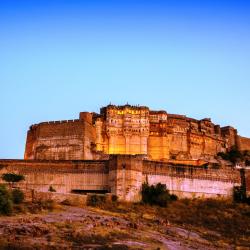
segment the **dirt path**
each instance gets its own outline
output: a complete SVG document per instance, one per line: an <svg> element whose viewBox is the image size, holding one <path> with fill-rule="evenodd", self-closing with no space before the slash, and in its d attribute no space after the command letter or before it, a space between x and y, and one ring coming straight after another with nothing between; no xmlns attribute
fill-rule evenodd
<svg viewBox="0 0 250 250"><path fill-rule="evenodd" d="M146 220L134 221L124 215L113 214L102 210L90 208L82 208L65 206L62 211L36 215L22 215L11 217L0 217L0 246L4 249L25 249L167 249L172 250L195 249L219 249L210 242L203 238L198 234L176 226L158 223L153 223Z"/></svg>

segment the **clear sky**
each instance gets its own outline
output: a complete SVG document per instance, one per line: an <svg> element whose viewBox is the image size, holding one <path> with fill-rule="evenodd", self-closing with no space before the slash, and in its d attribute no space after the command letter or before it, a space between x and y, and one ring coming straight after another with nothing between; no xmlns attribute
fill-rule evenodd
<svg viewBox="0 0 250 250"><path fill-rule="evenodd" d="M77 118L80 111L99 111L100 107L110 103L121 104L125 103L146 105L153 109L164 109L168 112L182 114L198 119L210 116L215 123L235 126L241 135L250 136L250 1L196 0L167 0L163 1L153 0L125 0L108 1L60 0L30 0L24 1L0 0L0 144L0 158L22 158L26 139L26 132L31 124L45 121Z"/></svg>

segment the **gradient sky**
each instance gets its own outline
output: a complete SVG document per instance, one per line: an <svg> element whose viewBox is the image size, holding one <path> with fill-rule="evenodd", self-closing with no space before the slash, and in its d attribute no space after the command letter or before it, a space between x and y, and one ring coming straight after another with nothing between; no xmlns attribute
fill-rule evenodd
<svg viewBox="0 0 250 250"><path fill-rule="evenodd" d="M80 111L99 111L100 107L110 103L121 104L125 103L146 105L153 109L164 109L168 112L182 114L199 119L210 116L214 122L223 125L233 125L241 135L250 136L250 5L248 1L192 0L139 1L135 0L99 1L70 0L66 1L44 0L22 1L0 0L0 158L23 158L27 130L30 125L41 121L72 119L77 118Z"/></svg>

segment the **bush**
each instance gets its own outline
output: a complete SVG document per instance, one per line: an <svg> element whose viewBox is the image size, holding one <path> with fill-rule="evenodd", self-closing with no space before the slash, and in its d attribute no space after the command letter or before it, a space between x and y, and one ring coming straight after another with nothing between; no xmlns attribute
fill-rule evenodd
<svg viewBox="0 0 250 250"><path fill-rule="evenodd" d="M21 190L17 189L13 189L15 190L12 190L12 200L14 204L19 204L23 202L24 200L24 194Z"/></svg>
<svg viewBox="0 0 250 250"><path fill-rule="evenodd" d="M21 181L25 179L23 175L21 175L13 173L6 173L2 175L2 179L7 182L14 183L12 182L17 182Z"/></svg>
<svg viewBox="0 0 250 250"><path fill-rule="evenodd" d="M233 200L236 202L241 202L242 200L242 190L241 186L235 186L233 189Z"/></svg>
<svg viewBox="0 0 250 250"><path fill-rule="evenodd" d="M116 195L112 195L111 198L112 203L113 202L117 202L118 201L118 197Z"/></svg>
<svg viewBox="0 0 250 250"><path fill-rule="evenodd" d="M63 205L69 206L72 206L72 203L67 199L64 200L60 203Z"/></svg>
<svg viewBox="0 0 250 250"><path fill-rule="evenodd" d="M228 154L223 152L219 152L217 155L221 157L222 159L227 160L229 161L230 159Z"/></svg>
<svg viewBox="0 0 250 250"><path fill-rule="evenodd" d="M9 215L12 213L13 207L11 196L9 192L4 185L0 185L0 214Z"/></svg>
<svg viewBox="0 0 250 250"><path fill-rule="evenodd" d="M174 201L178 200L178 196L174 194L171 194L170 197L171 200Z"/></svg>
<svg viewBox="0 0 250 250"><path fill-rule="evenodd" d="M170 195L168 190L166 187L166 185L159 183L156 186L152 185L150 186L146 183L145 182L142 186L142 192L141 190L142 198L142 202L146 204L154 205L158 205L162 207L165 207L168 203L169 202L173 200L177 200L177 196L175 195Z"/></svg>
<svg viewBox="0 0 250 250"><path fill-rule="evenodd" d="M106 202L106 198L105 195L91 194L93 195L88 195L87 201L87 205L92 206L99 206L105 203Z"/></svg>
<svg viewBox="0 0 250 250"><path fill-rule="evenodd" d="M51 192L56 192L56 190L51 186L50 186L48 191Z"/></svg>
<svg viewBox="0 0 250 250"><path fill-rule="evenodd" d="M246 153L243 153L235 148L232 148L229 152L223 153L225 152L219 152L217 155L221 157L222 159L230 161L235 164L236 163L241 161L244 160L247 155Z"/></svg>

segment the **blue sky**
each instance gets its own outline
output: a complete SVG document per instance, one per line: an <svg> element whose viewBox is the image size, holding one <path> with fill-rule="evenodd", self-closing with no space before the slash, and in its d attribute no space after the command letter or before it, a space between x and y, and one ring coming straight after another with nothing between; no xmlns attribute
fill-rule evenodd
<svg viewBox="0 0 250 250"><path fill-rule="evenodd" d="M167 0L163 1L153 0L82 1L78 0L22 1L0 0L0 88L1 92L0 105L0 158L23 158L27 129L32 124L45 121L77 118L80 111L97 111L108 103L121 104L125 103L146 105L153 109L164 109L171 113L178 113L199 119L210 116L214 122L223 125L233 125L241 135L250 136L250 4L246 1L222 1L218 0L202 1Z"/></svg>

